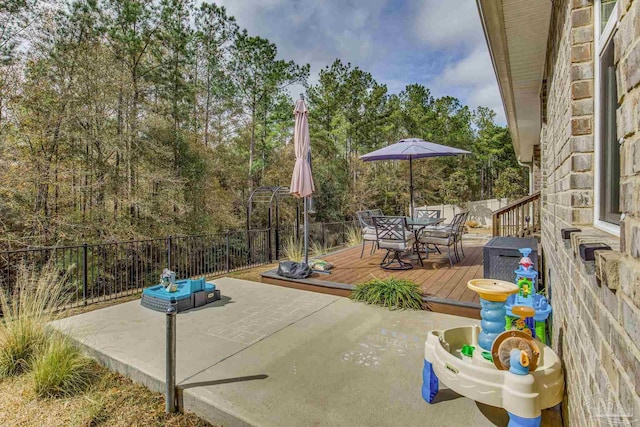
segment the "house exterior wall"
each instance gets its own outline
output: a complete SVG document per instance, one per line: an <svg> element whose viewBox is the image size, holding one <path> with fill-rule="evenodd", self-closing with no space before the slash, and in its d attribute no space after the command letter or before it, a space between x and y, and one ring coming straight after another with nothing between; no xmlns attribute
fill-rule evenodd
<svg viewBox="0 0 640 427"><path fill-rule="evenodd" d="M619 413L622 425L640 425L640 102L640 0L618 0L621 12L619 26L615 36L619 102L618 119L618 135L625 138L621 148L621 209L624 213L619 237L594 229L594 59L597 55L594 44L594 6L591 0L554 1L545 72L547 79L547 117L541 131L541 243L545 261L543 275L549 287L553 312L551 324L552 345L564 361L568 396L563 409L571 426L607 425L602 412ZM598 252L595 263L583 262L578 253L579 243L604 242L615 250ZM583 231L571 235L571 240L562 240L561 229L575 227Z"/></svg>

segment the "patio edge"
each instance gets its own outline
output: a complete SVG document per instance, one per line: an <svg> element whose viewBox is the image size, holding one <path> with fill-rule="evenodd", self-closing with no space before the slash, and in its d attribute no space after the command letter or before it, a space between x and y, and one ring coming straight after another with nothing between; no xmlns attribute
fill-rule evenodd
<svg viewBox="0 0 640 427"><path fill-rule="evenodd" d="M328 281L314 278L298 279L286 278L277 274L277 269L273 269L261 273L262 283L328 294L345 297L349 297L351 293L355 288L354 285ZM480 319L480 304L468 302L453 300L425 295L422 295L422 299L426 304L428 311L450 314L477 319Z"/></svg>

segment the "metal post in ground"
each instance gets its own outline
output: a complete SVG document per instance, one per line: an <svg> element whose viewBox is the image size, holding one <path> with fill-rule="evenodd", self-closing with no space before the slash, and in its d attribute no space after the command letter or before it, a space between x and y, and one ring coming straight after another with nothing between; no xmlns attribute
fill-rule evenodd
<svg viewBox="0 0 640 427"><path fill-rule="evenodd" d="M177 310L175 305L175 299L172 299L172 304L166 311L166 396L166 406L165 413L171 413L175 412L175 391L176 369L176 316Z"/></svg>
<svg viewBox="0 0 640 427"><path fill-rule="evenodd" d="M272 209L273 208L269 207L268 214L268 238L267 243L268 257L269 263L273 263L272 242Z"/></svg>
<svg viewBox="0 0 640 427"><path fill-rule="evenodd" d="M304 197L304 260L305 264L308 264L308 197Z"/></svg>
<svg viewBox="0 0 640 427"><path fill-rule="evenodd" d="M299 203L300 202L296 201L296 210L295 229L295 242L299 244L300 238L300 234L299 213Z"/></svg>
<svg viewBox="0 0 640 427"><path fill-rule="evenodd" d="M226 253L225 266L226 273L229 273L230 269L230 243L229 230L227 230L225 236L225 248L226 246L225 253Z"/></svg>
<svg viewBox="0 0 640 427"><path fill-rule="evenodd" d="M275 259L278 260L280 256L279 249L280 251L280 232L279 234L280 229L279 206L279 202L277 197L276 196L275 218Z"/></svg>

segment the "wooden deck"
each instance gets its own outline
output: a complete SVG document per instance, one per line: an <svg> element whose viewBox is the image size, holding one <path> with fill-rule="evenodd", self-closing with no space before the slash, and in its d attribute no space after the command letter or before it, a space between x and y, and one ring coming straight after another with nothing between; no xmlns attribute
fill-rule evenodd
<svg viewBox="0 0 640 427"><path fill-rule="evenodd" d="M305 280L291 280L282 278L271 272L263 273L262 281L266 283L346 296L354 285L361 284L372 278L385 278L390 276L409 279L419 284L429 307L434 311L479 318L479 296L467 288L468 279L483 278L483 247L486 241L481 239L474 239L464 242L465 259L450 268L445 248L442 254L430 254L428 260L424 260L424 266L420 266L417 260L413 261L414 269L402 271L383 270L379 265L386 251L378 250L373 255L369 255L370 243L365 249L364 256L360 259L361 247L354 247L338 251L321 258L335 264L330 275L316 274Z"/></svg>

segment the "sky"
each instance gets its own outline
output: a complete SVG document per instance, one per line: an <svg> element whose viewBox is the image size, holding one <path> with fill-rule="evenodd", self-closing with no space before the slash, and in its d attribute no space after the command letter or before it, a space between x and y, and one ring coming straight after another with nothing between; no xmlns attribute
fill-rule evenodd
<svg viewBox="0 0 640 427"><path fill-rule="evenodd" d="M319 71L338 58L371 73L376 81L386 84L390 93L399 93L407 84L419 83L429 88L435 96L452 95L471 108L486 106L496 111L498 123L504 125L506 121L499 92L482 29L475 0L216 0L215 3L226 7L228 14L235 16L240 27L246 29L250 34L266 38L277 45L280 58L311 65L310 83L316 83Z"/></svg>

